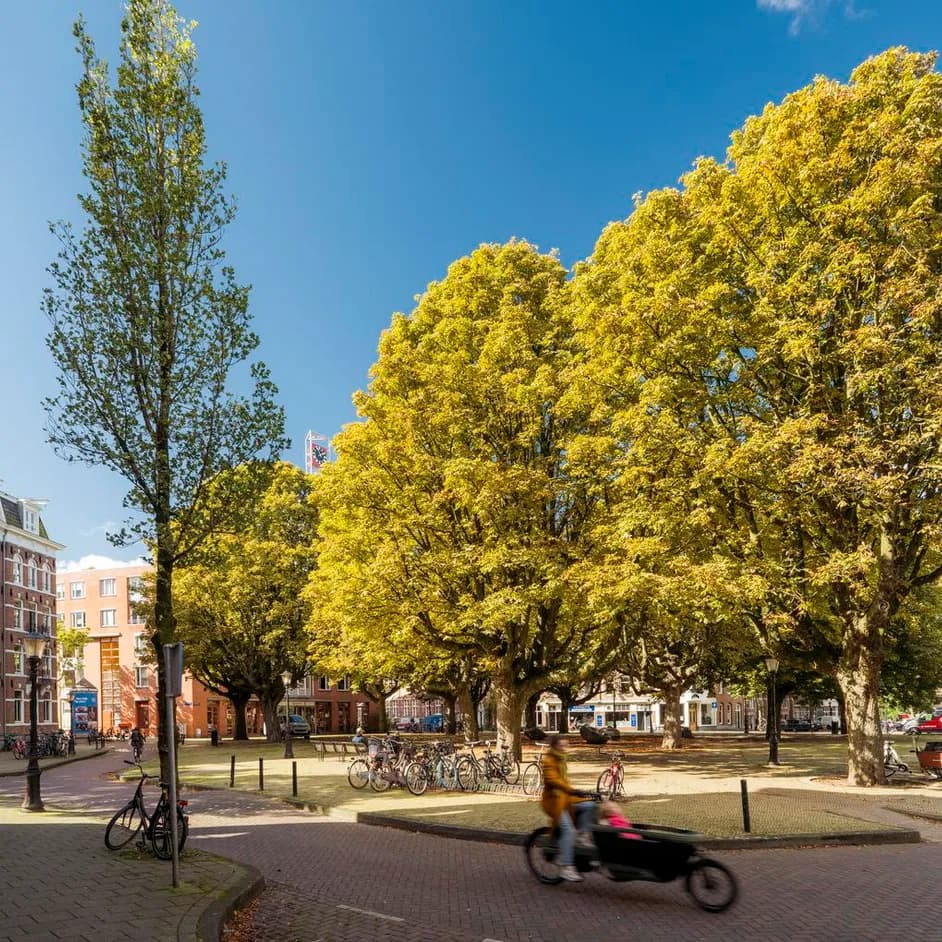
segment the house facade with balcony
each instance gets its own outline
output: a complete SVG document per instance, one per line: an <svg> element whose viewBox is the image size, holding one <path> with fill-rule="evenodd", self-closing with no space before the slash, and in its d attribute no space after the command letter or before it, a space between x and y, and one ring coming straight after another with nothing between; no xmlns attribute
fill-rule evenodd
<svg viewBox="0 0 942 942"><path fill-rule="evenodd" d="M27 632L34 631L48 636L51 643L47 645L38 676L38 724L41 732L50 732L60 727L56 688L57 668L55 645L55 609L56 553L64 547L49 537L42 518L45 500L21 498L0 492L0 735L28 735L30 722L29 667L24 647L24 638Z"/></svg>

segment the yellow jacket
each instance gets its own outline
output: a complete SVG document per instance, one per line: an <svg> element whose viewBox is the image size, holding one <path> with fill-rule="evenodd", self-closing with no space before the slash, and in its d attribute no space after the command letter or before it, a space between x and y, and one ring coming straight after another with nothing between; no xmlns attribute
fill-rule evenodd
<svg viewBox="0 0 942 942"><path fill-rule="evenodd" d="M554 826L558 824L559 818L564 810L571 810L573 806L585 800L568 781L565 756L560 752L552 749L546 752L542 759L542 766L544 783L541 801L541 807L551 819Z"/></svg>

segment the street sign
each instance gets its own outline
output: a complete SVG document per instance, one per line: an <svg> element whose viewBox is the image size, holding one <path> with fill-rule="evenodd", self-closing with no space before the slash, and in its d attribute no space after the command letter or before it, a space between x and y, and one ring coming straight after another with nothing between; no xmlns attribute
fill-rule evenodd
<svg viewBox="0 0 942 942"><path fill-rule="evenodd" d="M163 644L164 664L165 693L168 698L176 698L182 696L183 654L183 645L181 641L176 644Z"/></svg>

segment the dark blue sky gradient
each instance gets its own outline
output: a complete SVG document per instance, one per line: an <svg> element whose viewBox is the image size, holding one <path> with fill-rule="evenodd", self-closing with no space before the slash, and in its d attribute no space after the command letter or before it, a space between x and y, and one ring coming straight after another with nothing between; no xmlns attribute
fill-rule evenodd
<svg viewBox="0 0 942 942"><path fill-rule="evenodd" d="M729 134L751 115L822 73L845 80L855 63L894 44L924 50L942 47L942 5L935 0L835 2L808 0L809 14L795 26L792 15L761 9L754 0L718 3L398 2L327 3L310 0L177 0L180 14L200 21L196 34L210 158L225 160L240 212L224 243L240 279L254 285L251 304L262 349L287 409L293 460L302 464L302 440L308 427L330 435L354 417L349 395L366 383L381 329L453 261L481 243L523 237L546 249L557 248L567 266L589 255L604 224L629 213L632 193L673 184L699 154L723 155ZM46 220L79 217L75 196L82 186L75 84L79 70L70 23L83 8L102 56L116 62L121 4L115 0L34 0L5 7L0 89L7 116L0 151L0 332L5 422L0 423L0 490L51 499L45 517L52 536L68 544L63 559L109 551L103 529L122 520L123 482L108 473L65 464L45 445L40 398L53 392L55 368L43 344L46 325L39 302L55 248Z"/></svg>

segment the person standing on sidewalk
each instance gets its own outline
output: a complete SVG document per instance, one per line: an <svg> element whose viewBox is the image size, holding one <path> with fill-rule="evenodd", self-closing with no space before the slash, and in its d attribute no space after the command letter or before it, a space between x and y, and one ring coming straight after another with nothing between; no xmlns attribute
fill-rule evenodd
<svg viewBox="0 0 942 942"><path fill-rule="evenodd" d="M561 867L560 876L568 882L579 882L583 879L574 866L574 855L576 831L586 833L591 824L596 803L586 800L586 793L573 787L568 778L565 754L568 748L568 741L563 735L555 734L549 738L549 747L541 761L544 781L541 806L552 821L554 827L559 827L559 854Z"/></svg>

